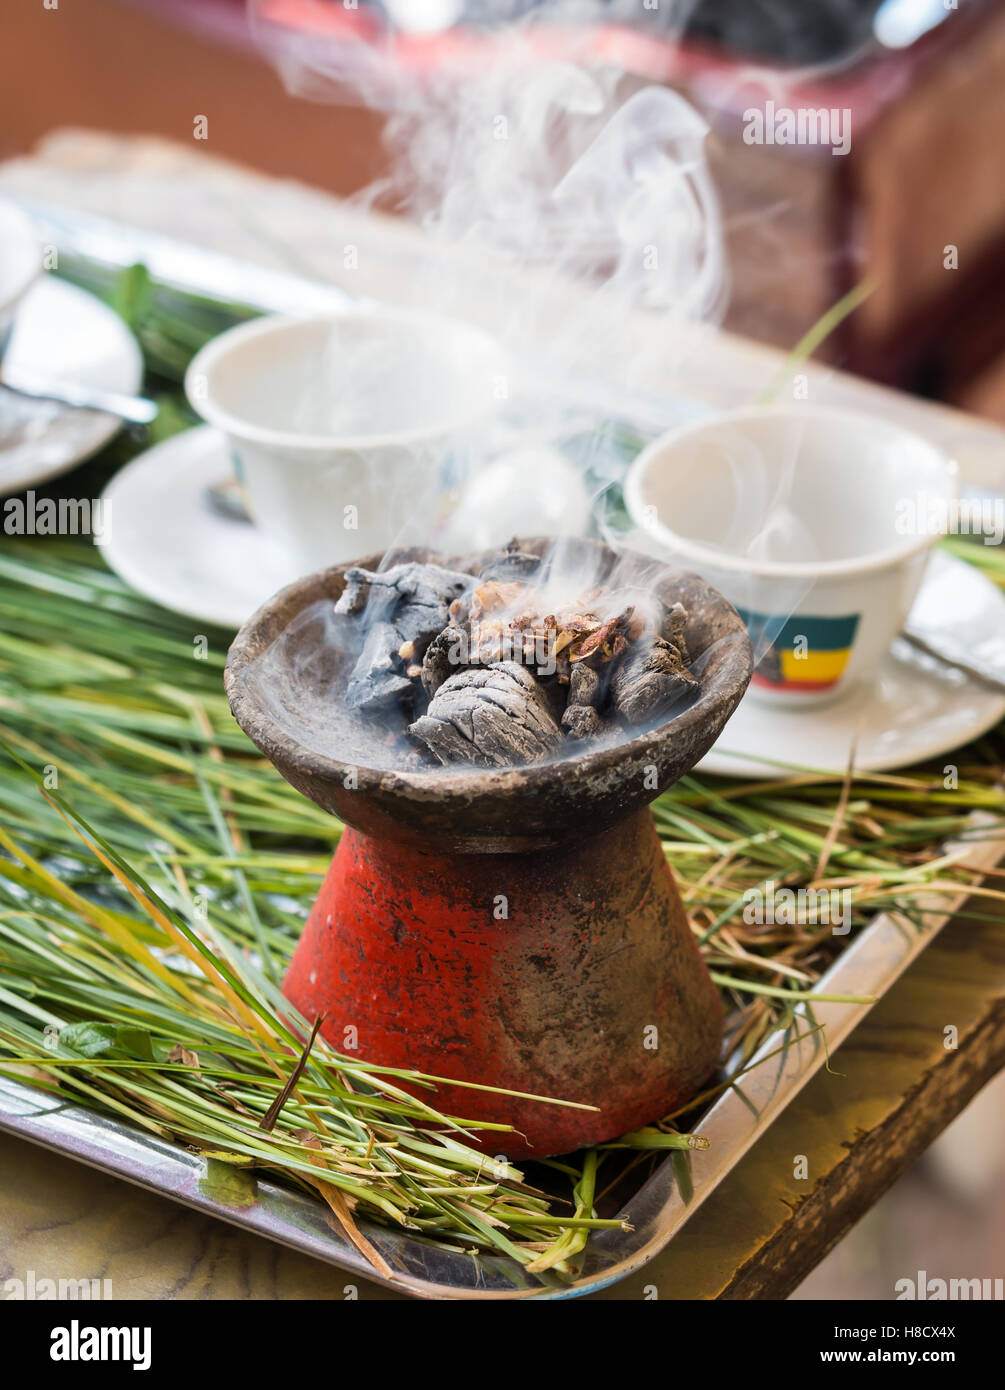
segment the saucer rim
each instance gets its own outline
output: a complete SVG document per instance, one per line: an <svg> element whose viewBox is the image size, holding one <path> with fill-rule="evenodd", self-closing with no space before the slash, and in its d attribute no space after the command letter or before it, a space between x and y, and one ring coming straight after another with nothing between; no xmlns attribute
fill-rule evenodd
<svg viewBox="0 0 1005 1390"><path fill-rule="evenodd" d="M85 442L71 440L70 455L53 464L30 464L17 470L5 458L7 451L0 440L0 497L7 497L62 476L100 452L121 432L124 422L113 415L85 408L65 406L60 417L89 416L94 418L93 434ZM86 303L90 312L103 317L119 330L123 362L128 355L130 368L128 381L93 382L103 389L112 389L127 395L136 394L141 386L144 373L143 355L137 339L121 316L94 294L70 282L42 273L28 288L17 310L19 316L31 310L33 298L41 292Z"/></svg>
<svg viewBox="0 0 1005 1390"><path fill-rule="evenodd" d="M138 475L166 462L171 465L171 455L185 451L193 456L191 466L196 467L194 456L197 449L203 454L198 464L203 488L223 469L229 469L229 451L225 435L213 425L200 423L149 446L131 459L108 482L102 494L102 503L110 508L110 514L114 516L117 496L125 487L136 487ZM138 569L128 555L117 548L114 528L99 548L109 568L141 596L179 615L235 633L260 604L259 597L249 595L247 612L240 618L218 606L180 605L169 601L171 577L162 578L159 584L150 582L150 571ZM221 526L255 524L231 521L211 514L211 519ZM276 589L291 581L276 576Z"/></svg>

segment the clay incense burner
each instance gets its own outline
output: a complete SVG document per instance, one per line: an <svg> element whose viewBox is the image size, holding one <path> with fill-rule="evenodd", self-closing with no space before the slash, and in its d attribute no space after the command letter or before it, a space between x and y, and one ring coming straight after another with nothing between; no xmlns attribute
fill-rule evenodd
<svg viewBox="0 0 1005 1390"><path fill-rule="evenodd" d="M708 752L745 691L753 667L750 643L739 615L722 596L695 575L669 572L643 556L620 557L597 541L581 541L601 583L617 562L619 581L648 586L670 604L679 598L690 616L685 636L701 691L695 701L654 728L607 747L586 747L556 762L503 769L397 771L320 754L285 732L259 687L258 659L309 605L340 597L346 566L314 573L281 591L246 622L231 647L224 683L238 724L292 785L347 826L292 960L283 991L308 1021L324 1013L323 1034L341 1051L350 1035L366 1061L590 1105L580 1109L449 1085L425 1093L439 1108L467 1119L511 1123L517 1134L484 1133L486 1149L516 1157L556 1154L606 1140L658 1118L693 1096L719 1062L723 1018L718 996L699 953L647 806ZM477 573L488 554L444 561L452 568ZM550 540L521 540L520 549L544 555ZM410 550L395 558L429 560L432 552ZM381 557L367 557L357 563L375 569Z"/></svg>

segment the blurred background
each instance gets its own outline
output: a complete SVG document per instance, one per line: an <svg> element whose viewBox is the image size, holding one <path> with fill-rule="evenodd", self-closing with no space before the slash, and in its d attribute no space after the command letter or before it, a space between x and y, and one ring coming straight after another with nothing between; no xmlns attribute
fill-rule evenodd
<svg viewBox="0 0 1005 1390"><path fill-rule="evenodd" d="M597 0L590 42L643 82L655 80L675 86L703 113L713 129L708 152L724 208L733 285L726 327L789 348L854 282L875 275L879 289L829 343L824 353L851 370L1005 422L1005 6L998 0L633 0ZM11 6L0 61L0 153L7 159L66 127L192 139L193 112L212 115L212 154L347 196L372 184L387 167L381 111L288 99L268 52L293 33L341 44L343 70L352 75L368 46L385 44L392 21L396 27L396 83L415 84L448 53L476 66L496 24L539 8L530 0L258 0L259 32L253 35L244 0L91 0L86 7ZM742 112L770 100L854 112L850 153L836 158L827 146L745 144ZM551 4L542 40L561 51L564 7ZM956 268L945 266L948 246L958 247Z"/></svg>
<svg viewBox="0 0 1005 1390"><path fill-rule="evenodd" d="M640 0L635 7L598 5L589 41L601 57L609 51L640 85L654 81L674 86L700 110L710 124L709 156L723 208L732 283L726 328L789 349L853 285L874 276L877 292L828 340L821 355L847 370L1005 423L1005 4L998 0ZM476 67L496 21L535 9L534 0L262 0L254 33L243 0L90 0L86 6L38 1L6 9L0 64L0 156L13 170L30 150L76 183L78 205L86 206L88 184L105 181L101 210L109 214L107 176L136 153L104 135L154 137L191 148L194 116L204 113L211 126L206 155L348 198L375 184L388 168L382 110L290 99L274 63L285 38L337 42L345 72L364 61L368 45L387 46L395 23L394 82L417 85L445 53ZM949 1268L962 1247L971 1269L999 1273L1005 1240L1005 1080L990 1086L802 1285L795 1298L886 1298L904 1270ZM853 136L848 154L836 157L828 146L747 144L743 138L745 108L769 101L853 111ZM145 147L146 168L159 170L169 190L174 154L166 144ZM209 180L204 205L181 210L178 219L213 216L212 198L227 199L224 165L214 191ZM561 52L563 11L540 38Z"/></svg>

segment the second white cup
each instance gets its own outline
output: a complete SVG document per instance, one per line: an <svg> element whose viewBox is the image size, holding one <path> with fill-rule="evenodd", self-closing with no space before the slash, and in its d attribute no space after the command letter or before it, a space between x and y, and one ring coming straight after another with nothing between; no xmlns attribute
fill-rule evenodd
<svg viewBox="0 0 1005 1390"><path fill-rule="evenodd" d="M648 446L633 463L625 483L626 507L650 548L705 577L726 595L746 620L759 659L750 688L751 695L791 705L820 703L872 674L906 618L921 583L929 551L946 528L955 495L955 465L930 442L880 418L842 409L806 406L738 411L664 435Z"/></svg>

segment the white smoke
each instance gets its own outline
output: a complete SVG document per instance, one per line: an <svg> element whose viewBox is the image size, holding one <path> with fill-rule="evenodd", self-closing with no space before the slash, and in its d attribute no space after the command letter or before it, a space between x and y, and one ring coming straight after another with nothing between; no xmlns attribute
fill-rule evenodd
<svg viewBox="0 0 1005 1390"><path fill-rule="evenodd" d="M309 30L286 30L272 21L271 0L249 0L256 32L291 92L314 100L363 103L386 112L390 174L365 196L421 225L427 235L427 258L413 288L413 304L468 318L475 311L522 361L529 352L557 377L617 356L620 381L631 381L631 359L640 349L628 326L635 311L661 315L670 342L677 324L720 318L725 306L727 279L719 208L705 159L706 122L680 95L666 87L642 87L609 56L597 59L595 32L582 22L589 17L606 25L641 14L640 0L556 0L530 8L519 0L468 8L494 22L480 33L467 27L438 41L436 62L416 63L416 33L457 18L452 0L387 4L373 14L384 22L371 44L347 40L337 4L303 3L298 12L316 26ZM659 32L682 25L693 5L663 2Z"/></svg>

